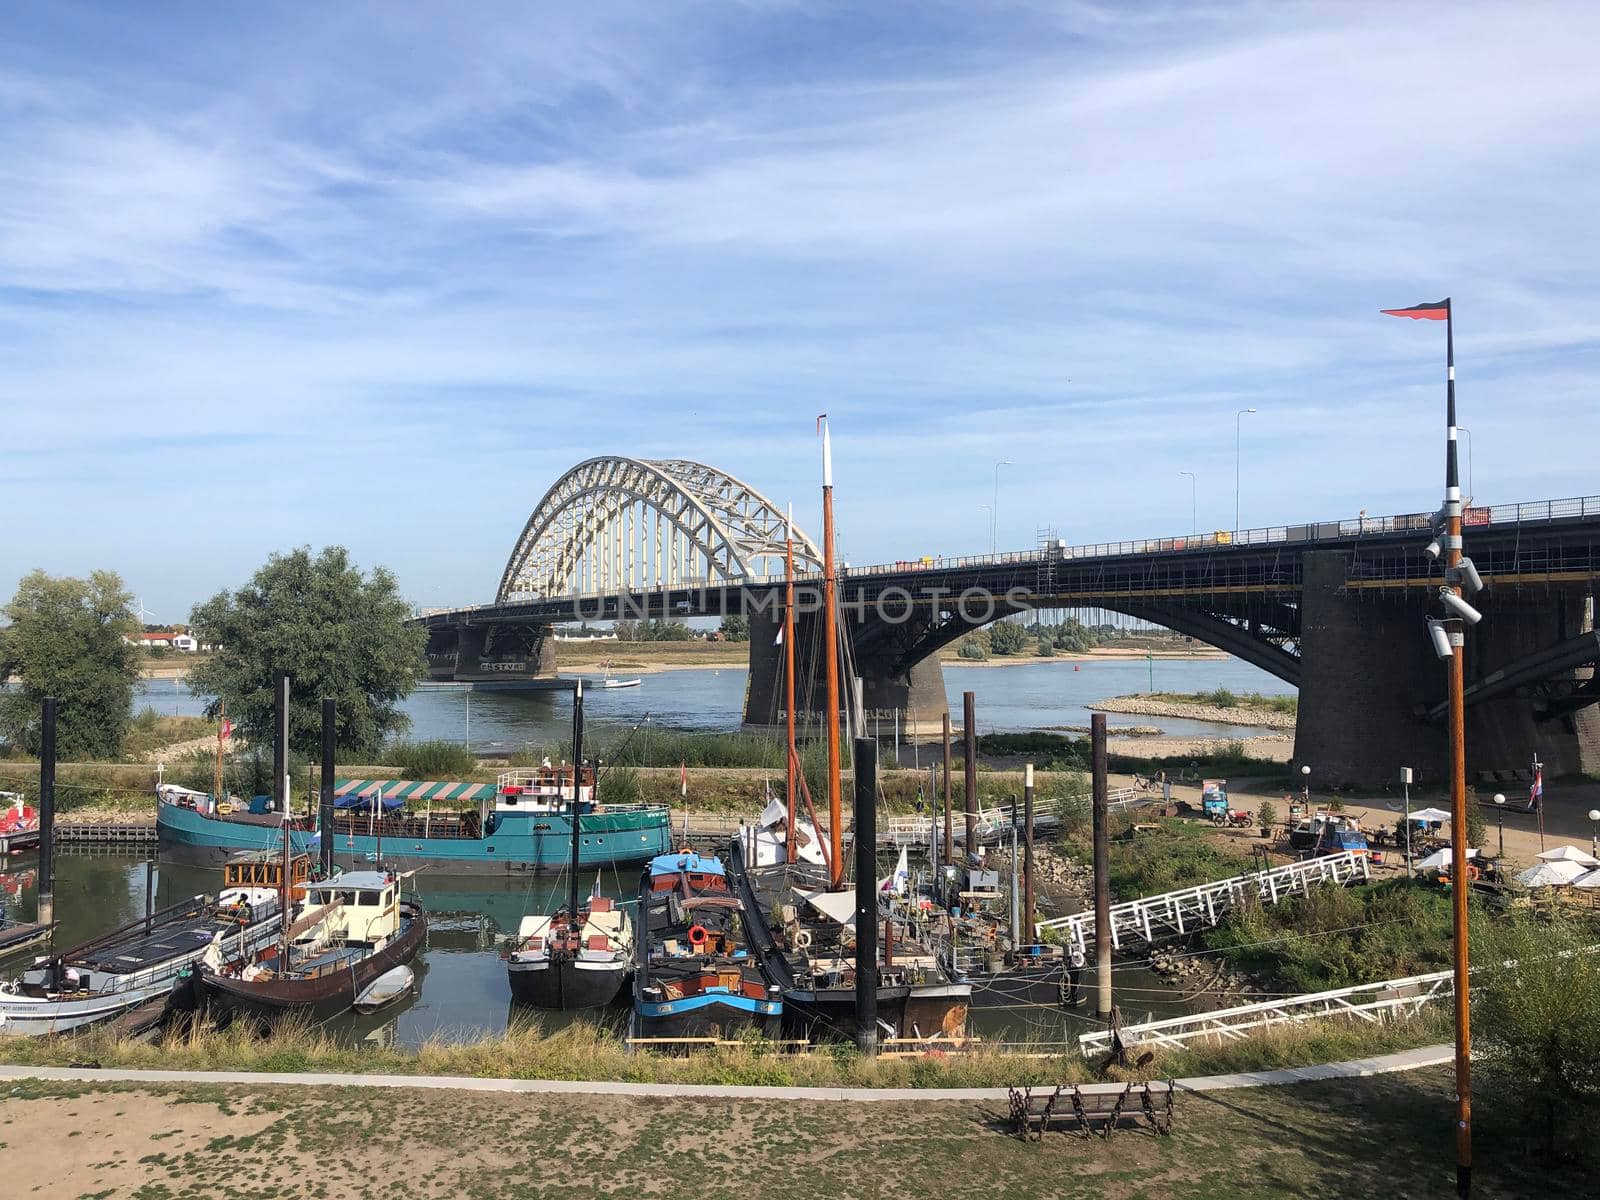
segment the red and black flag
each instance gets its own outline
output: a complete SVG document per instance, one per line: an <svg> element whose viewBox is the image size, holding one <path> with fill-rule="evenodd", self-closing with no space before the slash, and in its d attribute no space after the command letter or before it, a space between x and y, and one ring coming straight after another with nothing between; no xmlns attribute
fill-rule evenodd
<svg viewBox="0 0 1600 1200"><path fill-rule="evenodd" d="M1438 302L1420 304L1411 307L1389 310L1379 310L1385 315L1414 319L1439 320L1448 320L1450 315L1450 300L1447 298Z"/></svg>

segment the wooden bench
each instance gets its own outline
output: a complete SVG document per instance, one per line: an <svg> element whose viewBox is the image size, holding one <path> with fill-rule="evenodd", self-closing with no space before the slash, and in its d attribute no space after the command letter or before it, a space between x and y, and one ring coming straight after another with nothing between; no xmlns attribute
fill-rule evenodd
<svg viewBox="0 0 1600 1200"><path fill-rule="evenodd" d="M1109 1139L1119 1123L1145 1121L1162 1137L1170 1134L1173 1120L1175 1087L1172 1082L1130 1082L1119 1090L1084 1091L1079 1085L1057 1085L1048 1091L1042 1088L1036 1093L1032 1087L1008 1088L1011 1117L1020 1138L1040 1141L1053 1121L1073 1123L1088 1137L1098 1128L1103 1137Z"/></svg>

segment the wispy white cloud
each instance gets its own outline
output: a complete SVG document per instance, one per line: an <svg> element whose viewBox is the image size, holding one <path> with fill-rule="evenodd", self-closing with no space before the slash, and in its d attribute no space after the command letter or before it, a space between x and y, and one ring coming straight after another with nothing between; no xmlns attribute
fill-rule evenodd
<svg viewBox="0 0 1600 1200"><path fill-rule="evenodd" d="M947 5L896 9L808 4L594 6L533 20L521 6L234 14L138 29L111 11L62 7L23 23L0 56L0 407L11 448L52 464L50 494L0 556L0 592L26 567L147 569L128 548L152 507L176 516L203 555L140 585L181 602L232 580L273 544L341 540L423 589L468 600L487 591L526 511L564 466L592 452L697 453L779 495L809 496L814 472L806 422L823 407L840 419L841 509L858 559L977 548L991 461L1017 459L1001 530L1014 542L1051 523L1086 539L1168 529L1187 513L1186 468L1231 502L1233 410L1254 405L1246 510L1261 519L1425 504L1438 438L1435 338L1373 310L1454 291L1461 302L1462 396L1482 482L1510 494L1589 489L1585 446L1600 430L1591 397L1600 308L1586 257L1600 160L1600 79L1586 61L1600 21L1591 6L1456 7L1449 16L1391 6ZM41 488L33 468L0 475L0 497Z"/></svg>

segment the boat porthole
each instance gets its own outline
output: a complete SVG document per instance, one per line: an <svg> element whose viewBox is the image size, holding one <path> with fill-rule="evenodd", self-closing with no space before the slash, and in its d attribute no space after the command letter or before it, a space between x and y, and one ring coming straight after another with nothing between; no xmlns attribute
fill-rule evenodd
<svg viewBox="0 0 1600 1200"><path fill-rule="evenodd" d="M486 847L486 853L492 854L494 851L494 846L490 845Z"/></svg>
<svg viewBox="0 0 1600 1200"><path fill-rule="evenodd" d="M422 843L416 843L414 848L419 851L423 849Z"/></svg>

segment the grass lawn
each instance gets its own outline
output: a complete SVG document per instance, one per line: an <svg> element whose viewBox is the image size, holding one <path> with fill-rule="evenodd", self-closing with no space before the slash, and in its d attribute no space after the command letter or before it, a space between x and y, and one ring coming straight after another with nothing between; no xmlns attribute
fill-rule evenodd
<svg viewBox="0 0 1600 1200"><path fill-rule="evenodd" d="M179 1196L480 1198L625 1196L758 1195L765 1200L931 1196L1102 1197L1112 1200L1247 1197L1447 1197L1454 1193L1449 1072L1439 1069L1394 1076L1180 1097L1173 1137L1129 1127L1108 1141L1059 1131L1032 1145L1010 1136L1003 1103L873 1104L407 1092L384 1090L24 1083L0 1101L0 1152L9 1196L127 1197L142 1200ZM1590 1180L1571 1168L1544 1166L1489 1130L1480 1135L1476 1196L1552 1198L1593 1194Z"/></svg>

